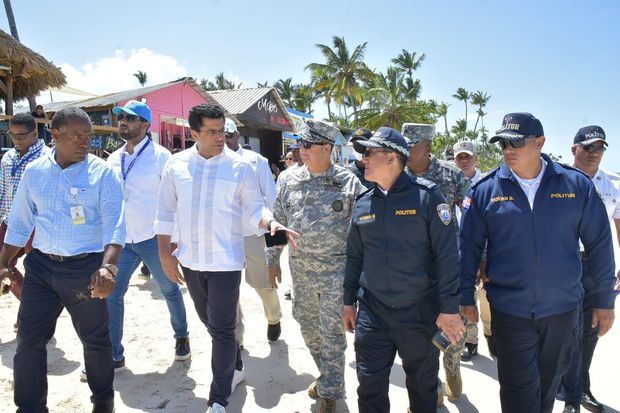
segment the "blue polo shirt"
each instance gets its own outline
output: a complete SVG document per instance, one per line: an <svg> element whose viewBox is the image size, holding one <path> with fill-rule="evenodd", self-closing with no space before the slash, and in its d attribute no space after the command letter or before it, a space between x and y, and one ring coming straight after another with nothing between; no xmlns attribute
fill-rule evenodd
<svg viewBox="0 0 620 413"><path fill-rule="evenodd" d="M547 166L535 196L533 209L510 169L504 163L473 186L465 201L460 236L460 252L461 256L460 279L461 305L475 305L474 296L476 275L484 247L488 242L486 271L490 280L485 286L491 306L496 310L519 317L539 318L567 312L578 307L584 293L583 282L593 286L592 295L596 308L613 308L615 297L613 286L615 278L612 238L604 204L590 179L579 170L553 161L543 153ZM581 261L579 243L581 239L590 265L589 280L582 280Z"/></svg>

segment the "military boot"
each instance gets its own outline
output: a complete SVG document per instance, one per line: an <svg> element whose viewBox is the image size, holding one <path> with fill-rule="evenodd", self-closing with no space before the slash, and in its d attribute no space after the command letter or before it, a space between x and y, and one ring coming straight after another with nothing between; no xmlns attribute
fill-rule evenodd
<svg viewBox="0 0 620 413"><path fill-rule="evenodd" d="M320 409L320 413L337 413L336 404L336 400L334 399L322 398L321 401Z"/></svg>

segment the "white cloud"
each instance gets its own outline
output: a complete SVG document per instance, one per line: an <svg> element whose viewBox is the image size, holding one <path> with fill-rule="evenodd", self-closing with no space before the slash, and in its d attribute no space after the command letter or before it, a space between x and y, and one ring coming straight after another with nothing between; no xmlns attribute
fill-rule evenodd
<svg viewBox="0 0 620 413"><path fill-rule="evenodd" d="M187 75L187 70L173 57L157 53L145 48L141 48L128 51L118 50L110 57L104 57L94 62L87 63L78 68L66 63L61 64L60 66L67 79L67 86L98 95L132 89L140 86L133 74L139 70L147 73L147 86L171 81ZM53 92L55 101L83 99L84 97ZM49 92L43 92L37 100L43 103L51 101Z"/></svg>

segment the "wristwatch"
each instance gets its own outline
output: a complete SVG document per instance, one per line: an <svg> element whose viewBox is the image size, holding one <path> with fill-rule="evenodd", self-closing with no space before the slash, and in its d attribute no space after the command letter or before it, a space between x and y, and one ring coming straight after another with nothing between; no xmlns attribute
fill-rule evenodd
<svg viewBox="0 0 620 413"><path fill-rule="evenodd" d="M119 270L117 266L113 264L107 263L109 264L105 264L100 268L106 269L111 275L115 277L117 274Z"/></svg>

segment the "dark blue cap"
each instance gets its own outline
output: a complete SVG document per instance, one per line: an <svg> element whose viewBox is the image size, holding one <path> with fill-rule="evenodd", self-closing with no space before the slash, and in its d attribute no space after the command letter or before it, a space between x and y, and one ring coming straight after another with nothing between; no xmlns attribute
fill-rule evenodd
<svg viewBox="0 0 620 413"><path fill-rule="evenodd" d="M574 137L574 144L587 145L591 144L597 141L602 141L606 147L607 146L606 137L604 130L599 126L595 125L592 125L581 128Z"/></svg>
<svg viewBox="0 0 620 413"><path fill-rule="evenodd" d="M402 134L394 129L387 127L380 127L372 136L369 140L357 140L353 142L353 146L356 152L363 154L367 148L382 148L397 152L407 157L409 156L409 152L407 144Z"/></svg>
<svg viewBox="0 0 620 413"><path fill-rule="evenodd" d="M373 134L371 130L364 128L360 128L355 131L352 135L349 142L353 142L357 140L369 140L372 136Z"/></svg>
<svg viewBox="0 0 620 413"><path fill-rule="evenodd" d="M502 126L489 141L491 143L497 142L501 139L506 140L516 140L531 136L539 137L540 136L545 136L541 122L530 113L509 113L504 116Z"/></svg>

